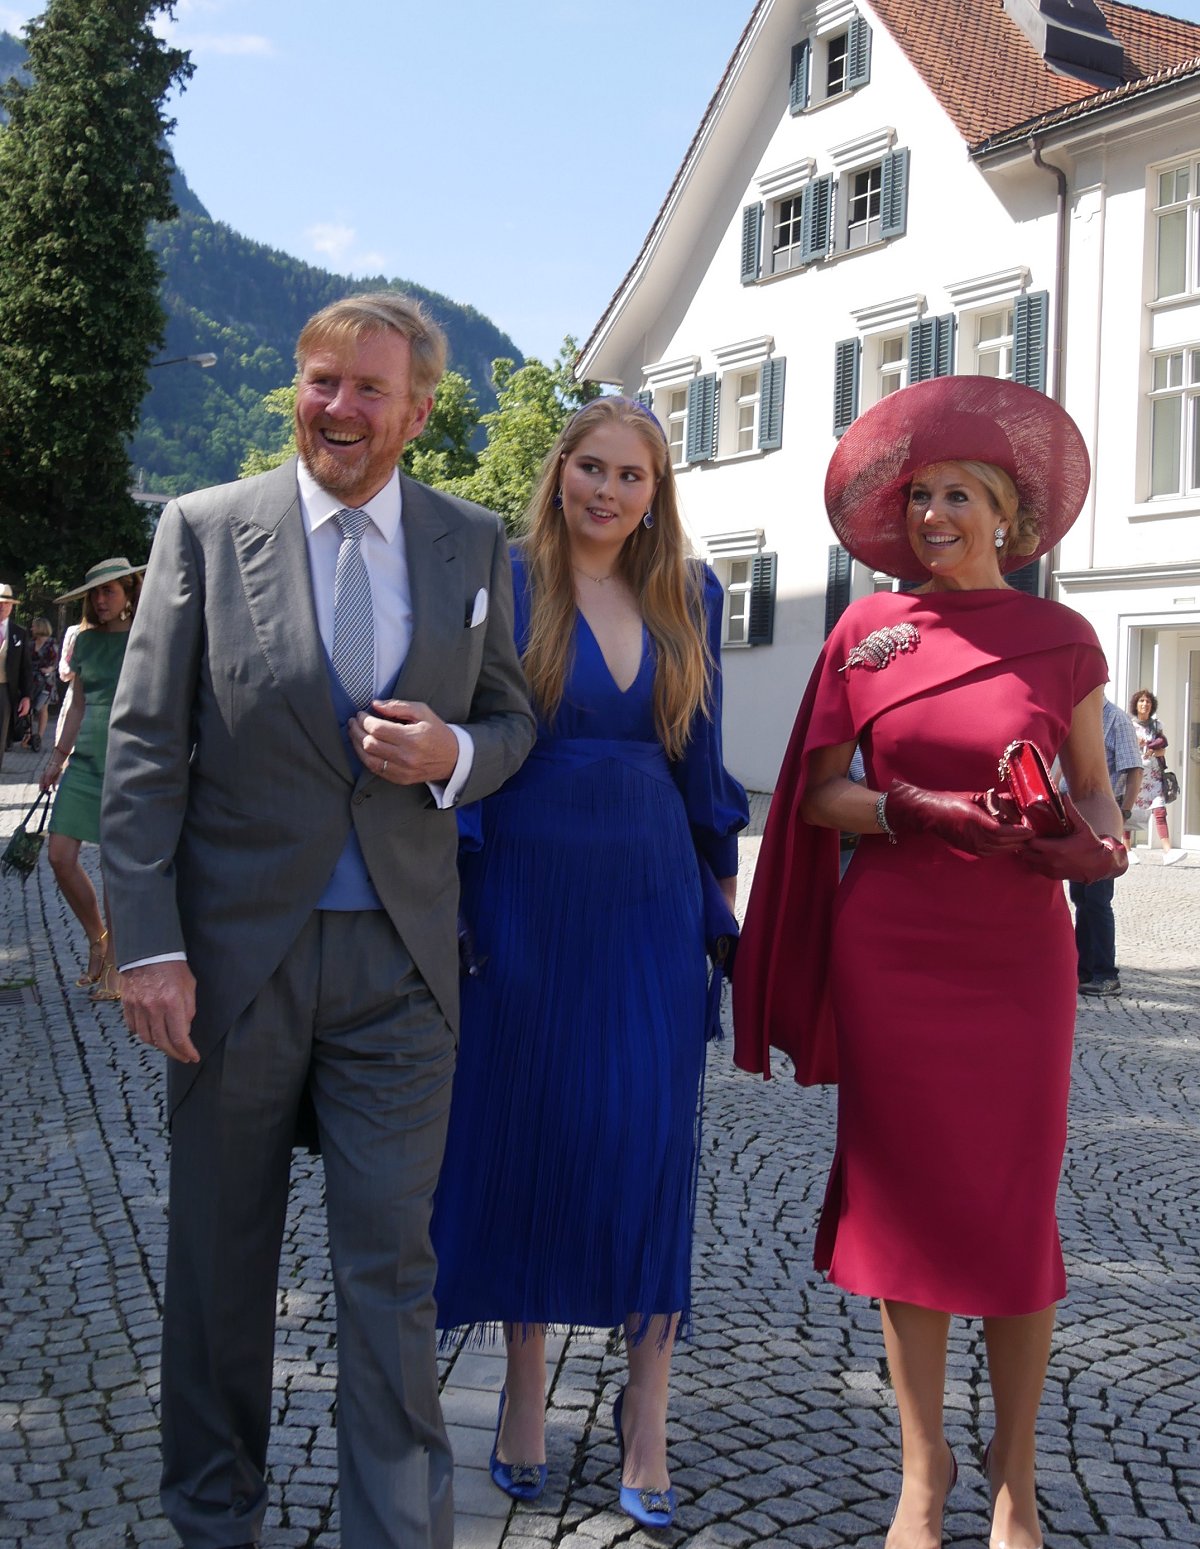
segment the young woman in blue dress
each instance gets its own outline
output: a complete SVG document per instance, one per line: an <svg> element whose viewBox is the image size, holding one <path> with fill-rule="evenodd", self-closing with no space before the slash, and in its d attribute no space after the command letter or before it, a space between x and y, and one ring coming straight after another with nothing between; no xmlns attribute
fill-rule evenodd
<svg viewBox="0 0 1200 1549"><path fill-rule="evenodd" d="M625 1326L629 1372L613 1414L622 1460L620 1505L643 1526L665 1527L675 1514L665 1446L669 1371L675 1335L688 1316L701 1083L705 1057L706 971L700 868L708 865L731 906L736 884L736 835L747 819L745 794L722 766L719 654L722 595L714 574L688 555L665 437L656 419L632 400L604 397L574 415L548 458L514 562L517 637L539 721L539 741L523 769L483 806L481 846L463 857L463 916L472 934L477 971L464 980L462 1032L446 1161L435 1204L439 1323L444 1328L503 1324L508 1364L490 1469L497 1486L518 1499L534 1499L545 1488L545 1331L548 1325Z"/></svg>

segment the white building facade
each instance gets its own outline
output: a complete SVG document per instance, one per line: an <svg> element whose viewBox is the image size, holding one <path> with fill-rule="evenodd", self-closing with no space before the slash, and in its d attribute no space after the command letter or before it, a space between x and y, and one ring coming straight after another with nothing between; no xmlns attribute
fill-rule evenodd
<svg viewBox="0 0 1200 1549"><path fill-rule="evenodd" d="M1087 507L1061 547L1019 583L1065 601L1092 620L1108 656L1117 703L1145 685L1155 691L1183 794L1170 810L1173 841L1200 849L1200 29L1119 4L1071 5L1065 30L1057 0L760 0L642 250L582 352L576 373L643 396L667 429L692 538L725 581L726 758L748 786L771 790L800 695L827 630L850 597L896 583L848 561L825 519L822 480L838 435L860 411L901 385L948 372L1011 376L1060 398L1085 433L1095 472Z"/></svg>

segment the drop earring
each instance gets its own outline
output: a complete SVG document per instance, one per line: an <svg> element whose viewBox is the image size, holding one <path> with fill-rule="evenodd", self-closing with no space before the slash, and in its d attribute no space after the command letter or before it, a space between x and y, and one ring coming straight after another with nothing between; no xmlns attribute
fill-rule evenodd
<svg viewBox="0 0 1200 1549"><path fill-rule="evenodd" d="M1006 540L1006 529L1000 527L996 527L994 537L994 544L997 549L1003 548Z"/></svg>
<svg viewBox="0 0 1200 1549"><path fill-rule="evenodd" d="M563 507L561 489L556 491L552 499L552 505L554 509L561 510Z"/></svg>
<svg viewBox="0 0 1200 1549"><path fill-rule="evenodd" d="M652 510L648 508L645 512L642 519L642 525L647 529L653 528L655 520Z"/></svg>

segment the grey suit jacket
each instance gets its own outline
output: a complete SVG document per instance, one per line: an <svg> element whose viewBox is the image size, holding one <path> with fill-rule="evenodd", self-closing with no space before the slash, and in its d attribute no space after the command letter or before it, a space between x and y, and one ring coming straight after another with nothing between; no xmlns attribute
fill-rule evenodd
<svg viewBox="0 0 1200 1549"><path fill-rule="evenodd" d="M203 1058L276 969L322 892L353 822L378 895L451 1027L458 1027L456 820L452 811L438 811L426 785L399 787L365 772L354 781L337 725L315 614L294 460L269 474L173 500L159 523L112 713L102 814L102 849L118 963L184 950L198 982L193 1039ZM534 724L513 642L510 568L503 526L493 514L402 477L402 516L413 608L413 640L395 688L395 697L426 702L445 720L466 726L475 744L474 762L461 799L471 801L496 789L520 764L533 744ZM472 605L481 587L489 594L487 619L471 628Z"/></svg>

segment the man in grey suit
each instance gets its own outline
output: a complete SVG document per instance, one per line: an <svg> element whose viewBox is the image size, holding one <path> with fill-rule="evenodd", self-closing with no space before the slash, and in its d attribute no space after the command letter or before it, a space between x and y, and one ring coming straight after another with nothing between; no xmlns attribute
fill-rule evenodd
<svg viewBox="0 0 1200 1549"><path fill-rule="evenodd" d="M339 301L309 321L298 340L297 460L256 478L171 502L158 528L111 720L101 842L127 1021L138 1038L170 1056L171 1178L162 1380L163 1506L188 1549L225 1549L257 1543L264 1516L278 1266L298 1111L312 1100L324 1159L330 1251L337 1299L340 1502L342 1549L450 1549L453 1531L451 1458L438 1403L429 1215L445 1137L458 1017L456 802L496 789L526 756L535 732L513 643L510 569L502 525L493 515L396 474L403 445L423 429L446 358L443 336L414 301L387 292Z"/></svg>

